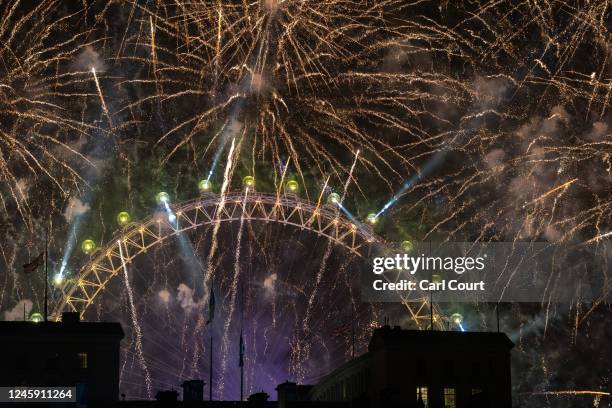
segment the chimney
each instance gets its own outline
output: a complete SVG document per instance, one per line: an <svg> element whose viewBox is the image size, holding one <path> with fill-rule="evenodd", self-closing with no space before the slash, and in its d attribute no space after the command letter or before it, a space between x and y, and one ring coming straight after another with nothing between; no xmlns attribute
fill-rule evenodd
<svg viewBox="0 0 612 408"><path fill-rule="evenodd" d="M277 394L278 408L286 408L289 401L297 401L297 384L293 382L286 381L285 383L279 384L276 388Z"/></svg>
<svg viewBox="0 0 612 408"><path fill-rule="evenodd" d="M62 323L67 325L78 324L80 321L80 316L79 312L63 312L62 315Z"/></svg>
<svg viewBox="0 0 612 408"><path fill-rule="evenodd" d="M203 393L204 381L200 380L190 380L188 381L184 381L182 385L183 389L183 401L190 401L188 402L197 401L203 401Z"/></svg>
<svg viewBox="0 0 612 408"><path fill-rule="evenodd" d="M165 390L161 391L158 391L156 394L155 399L156 397L157 402L163 406L172 404L176 403L178 395L177 391L175 390Z"/></svg>
<svg viewBox="0 0 612 408"><path fill-rule="evenodd" d="M258 408L262 408L266 406L266 402L268 401L269 397L269 395L263 391L260 392L256 393L255 393L248 397L247 402L248 400L248 405L249 407Z"/></svg>

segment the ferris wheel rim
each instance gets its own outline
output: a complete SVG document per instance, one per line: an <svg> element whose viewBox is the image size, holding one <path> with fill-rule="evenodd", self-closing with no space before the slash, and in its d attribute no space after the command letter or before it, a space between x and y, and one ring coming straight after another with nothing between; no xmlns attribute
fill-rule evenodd
<svg viewBox="0 0 612 408"><path fill-rule="evenodd" d="M116 276L121 266L115 267L112 271L108 271L106 279L100 280L97 274L97 282L86 281L95 270L95 266L101 263L113 253L113 248L118 248L121 243L131 242L136 235L151 234L151 227L157 226L159 234L152 237L152 245L142 245L142 250L128 257L127 263L131 263L132 259L146 252L148 248L159 244L180 233L219 223L243 219L258 222L274 222L306 230L331 241L362 258L366 258L360 251L364 243L385 245L385 241L363 224L352 221L341 212L337 206L312 202L299 197L294 194L273 194L257 192L234 191L221 195L208 192L196 198L168 206L177 216L176 228L163 215L163 211L156 211L139 222L132 222L116 231L108 242L90 255L90 259L80 268L74 283L70 283L61 289L63 293L60 301L55 306L52 319L58 320L67 307L71 310L83 314L110 280ZM270 207L266 217L256 216L252 213L244 218L244 207L240 217L234 216L224 210L231 206L248 205L262 209L266 206ZM208 220L191 222L187 214L193 211L204 210L204 208L214 208ZM88 285L97 287L90 296L84 287ZM74 297L75 292L80 288L85 298ZM297 211L300 222L290 222ZM352 245L348 245L343 239L352 238ZM183 227L179 227L181 219L188 224ZM359 238L362 243L356 244L355 238ZM79 309L74 304L81 304L83 308ZM283 209L288 209L289 214L283 213ZM338 230L342 230L344 234L337 234Z"/></svg>

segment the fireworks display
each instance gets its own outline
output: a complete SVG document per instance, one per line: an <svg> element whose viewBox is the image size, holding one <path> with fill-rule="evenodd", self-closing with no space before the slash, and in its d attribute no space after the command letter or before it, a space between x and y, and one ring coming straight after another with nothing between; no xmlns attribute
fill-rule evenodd
<svg viewBox="0 0 612 408"><path fill-rule="evenodd" d="M237 398L238 337L244 331L246 391L268 390L287 379L310 383L351 357L353 330L358 351L364 351L371 332L385 316L407 327L419 328L420 308L361 303L356 275L368 265L360 253L312 225L322 220L373 242L403 242L404 249L417 241L548 242L586 250L590 258L578 258L576 265L592 262L603 286L593 302L555 302L554 292L537 304L505 304L501 325L515 343L514 389L524 406L575 406L606 406L611 368L585 362L610 361L610 239L612 235L612 160L610 3L606 2L509 1L505 2L287 0L227 1L88 1L78 2L0 2L0 309L5 320L42 310L42 276L22 274L20 266L43 251L45 231L50 227L50 256L54 272L53 305L59 311L85 277L96 289L94 298L85 298L87 320L120 320L126 332L120 388L131 398L150 398L156 389L175 387L188 378L206 378L210 335L214 335L219 350L216 398ZM465 329L492 329L491 305L439 305L439 316L454 316ZM210 203L207 223L187 229L201 209L188 204L199 195ZM102 285L93 269L115 258L114 276ZM282 210L309 216L295 223L271 211L282 200ZM214 324L206 324L211 289L218 300ZM262 212L265 204L267 220L244 214L244 207Z"/></svg>
<svg viewBox="0 0 612 408"><path fill-rule="evenodd" d="M2 64L0 75L1 120L0 125L0 195L4 216L18 213L20 219L29 229L33 228L32 214L50 209L35 203L30 192L40 187L48 191L47 184L61 197L66 197L84 187L85 181L79 171L82 165L92 165L79 150L93 132L94 125L81 120L84 103L74 102L86 100L87 95L80 92L78 84L82 77L78 69L78 57L87 46L85 34L80 32L68 33L64 27L78 19L72 15L57 15L54 11L61 2L41 2L33 9L22 9L19 3L2 5L0 36L3 45L0 54Z"/></svg>

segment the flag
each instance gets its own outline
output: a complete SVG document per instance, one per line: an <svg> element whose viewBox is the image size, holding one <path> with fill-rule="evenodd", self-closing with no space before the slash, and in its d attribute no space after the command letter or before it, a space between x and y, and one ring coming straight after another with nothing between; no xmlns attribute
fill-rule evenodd
<svg viewBox="0 0 612 408"><path fill-rule="evenodd" d="M42 252L32 261L23 265L23 272L27 274L28 273L34 272L43 262L44 252Z"/></svg>
<svg viewBox="0 0 612 408"><path fill-rule="evenodd" d="M244 344L242 332L240 333L239 348L239 367L243 367L244 365Z"/></svg>
<svg viewBox="0 0 612 408"><path fill-rule="evenodd" d="M210 324L214 318L215 306L215 298L213 286L211 284L211 291L209 299L209 315L208 320L206 323L206 325Z"/></svg>

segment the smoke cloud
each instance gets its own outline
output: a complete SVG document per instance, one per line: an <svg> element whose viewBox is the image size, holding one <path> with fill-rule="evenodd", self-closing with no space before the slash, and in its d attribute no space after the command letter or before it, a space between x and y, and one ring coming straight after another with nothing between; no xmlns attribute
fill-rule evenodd
<svg viewBox="0 0 612 408"><path fill-rule="evenodd" d="M182 308L187 311L190 311L198 305L193 298L194 291L184 283L180 283L177 289L178 293L177 294L177 299L181 307Z"/></svg>
<svg viewBox="0 0 612 408"><path fill-rule="evenodd" d="M84 203L79 199L73 196L69 201L63 214L64 217L68 223L71 223L74 218L84 214L90 210L90 206L88 203Z"/></svg>
<svg viewBox="0 0 612 408"><path fill-rule="evenodd" d="M107 70L107 67L102 57L91 45L87 45L78 55L72 65L72 69L79 71L90 71L93 67L98 72Z"/></svg>
<svg viewBox="0 0 612 408"><path fill-rule="evenodd" d="M13 308L4 312L4 320L9 321L18 321L23 320L24 314L24 305L25 307L25 314L27 318L32 310L33 306L33 302L28 299L23 299L16 304Z"/></svg>

